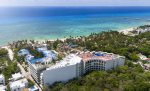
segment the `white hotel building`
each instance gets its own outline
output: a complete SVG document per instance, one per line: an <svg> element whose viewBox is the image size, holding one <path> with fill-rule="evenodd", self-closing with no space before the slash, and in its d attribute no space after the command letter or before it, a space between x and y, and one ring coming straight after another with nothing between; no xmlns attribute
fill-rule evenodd
<svg viewBox="0 0 150 91"><path fill-rule="evenodd" d="M41 75L41 85L51 85L55 82L62 81L60 82L65 82L69 80L74 78L79 77L87 72L94 70L107 70L112 69L118 66L124 65L125 59L125 57L113 54L114 53L98 52L83 52L81 53L75 54L71 54L69 55L61 61L43 71Z"/></svg>
<svg viewBox="0 0 150 91"><path fill-rule="evenodd" d="M125 57L117 55L112 53L102 52L81 52L83 53L79 53L78 56L81 57L84 64L83 65L84 71L83 73L89 72L95 70L109 70L114 68L118 66L124 65L125 59Z"/></svg>
<svg viewBox="0 0 150 91"><path fill-rule="evenodd" d="M30 54L30 53L27 49L23 49L18 52L18 55L21 56L25 56L25 61L28 62L29 67L29 71L32 76L37 83L40 84L40 80L41 82L40 78L40 74L45 70L47 70L45 69L51 66L51 63L52 61L57 59L57 53L54 51L48 50L47 47L39 47L41 48L37 48L36 50L44 54L44 57L42 58L36 58Z"/></svg>
<svg viewBox="0 0 150 91"><path fill-rule="evenodd" d="M65 82L73 78L80 77L83 73L82 74L83 70L81 58L73 54L71 54L69 55L58 63L57 63L54 65L48 68L44 71L43 72L41 75L41 84L44 85L49 85L53 84L53 83L58 81Z"/></svg>
<svg viewBox="0 0 150 91"><path fill-rule="evenodd" d="M40 53L41 51L44 55L44 57L42 58L37 59L33 58L30 60L28 60L29 68L29 70L31 74L35 81L39 84L41 83L40 80L41 82L40 75L44 70L47 70L45 69L49 67L53 64L51 64L53 60L56 60L57 58L57 54L53 51L47 50L47 48L39 48L37 49Z"/></svg>
<svg viewBox="0 0 150 91"><path fill-rule="evenodd" d="M26 59L29 65L29 69L32 76L38 84L42 86L45 85L51 85L55 82L65 82L71 79L79 77L88 72L95 70L109 70L114 68L118 66L124 65L125 61L125 57L117 55L112 53L102 52L82 52L75 54L71 54L66 57L62 60L56 63L57 64L52 63L52 59L53 60L57 59L57 55L55 52L47 50L47 48L38 48L37 50L45 55L43 58L37 59L33 59L35 58L31 56L33 55L28 55L27 54ZM29 52L24 51L27 53ZM22 53L21 51L20 53Z"/></svg>

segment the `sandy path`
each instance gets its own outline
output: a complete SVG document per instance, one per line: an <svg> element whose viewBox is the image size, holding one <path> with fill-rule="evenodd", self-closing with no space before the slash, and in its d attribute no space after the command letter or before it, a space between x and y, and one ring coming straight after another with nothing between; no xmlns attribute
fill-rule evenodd
<svg viewBox="0 0 150 91"><path fill-rule="evenodd" d="M14 53L13 52L9 47L10 46L5 46L1 48L5 48L8 52L9 57L11 61L12 61L14 57Z"/></svg>

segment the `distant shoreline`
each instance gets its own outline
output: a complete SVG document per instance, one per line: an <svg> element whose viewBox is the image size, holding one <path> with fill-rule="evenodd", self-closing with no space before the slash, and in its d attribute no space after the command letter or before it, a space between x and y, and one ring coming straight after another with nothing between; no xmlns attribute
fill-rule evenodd
<svg viewBox="0 0 150 91"><path fill-rule="evenodd" d="M138 27L134 27L120 30L115 30L119 32L119 33L123 33L124 35L133 36L136 34L131 34L131 32L132 32L138 28L139 27L140 27L139 25ZM70 37L65 37L67 38L63 38L51 39L47 39L43 40L45 39L40 40L36 39L38 40L34 39L30 39L35 41L37 41L35 42L42 43L48 41L56 41L58 39L62 41L64 41L68 38ZM6 47L10 47L7 45L10 43L8 43L4 45L0 45L0 48ZM13 42L22 41L20 40L16 40L18 41L14 41L9 44L12 44ZM29 39L23 39L26 40L31 40ZM87 36L88 36L88 35L87 34Z"/></svg>
<svg viewBox="0 0 150 91"><path fill-rule="evenodd" d="M56 41L58 39L50 39L46 40L33 40L39 43L42 43L48 41ZM0 45L0 48L8 48L10 46L8 44L10 43L5 44L7 45ZM62 41L63 41L67 39L68 38L57 38ZM12 42L16 42L18 41L14 41ZM20 41L22 40L17 40ZM10 44L12 44L11 42ZM26 39L25 38L25 40L26 40Z"/></svg>
<svg viewBox="0 0 150 91"><path fill-rule="evenodd" d="M129 28L118 31L120 33L124 33L122 34L128 35L129 33L130 32L134 30L135 29L136 29L134 26L133 28Z"/></svg>
<svg viewBox="0 0 150 91"><path fill-rule="evenodd" d="M65 36L69 37L70 35L74 37L77 36L87 36L91 34L92 33L98 33L102 31L113 30L119 30L134 27L150 23L150 7L136 7L138 6L133 7L127 6L129 7L119 6L116 7L112 6L107 7L105 6L88 7L90 6L84 7L71 7L73 8L67 7L40 7L36 6L38 7L23 7L17 8L19 7L7 7L1 8L0 11L8 11L6 12L0 13L0 20L1 18L0 25L0 37L1 41L0 42L0 46L8 45L6 44L15 41L28 39L26 40L35 40L39 41L44 40L52 40L61 39ZM8 13L10 10L11 14Z"/></svg>

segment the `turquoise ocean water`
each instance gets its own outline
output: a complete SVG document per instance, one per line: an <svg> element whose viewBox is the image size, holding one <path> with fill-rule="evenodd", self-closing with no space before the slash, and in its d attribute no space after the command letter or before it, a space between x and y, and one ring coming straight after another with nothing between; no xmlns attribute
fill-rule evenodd
<svg viewBox="0 0 150 91"><path fill-rule="evenodd" d="M9 42L15 41L18 40L27 39L44 40L62 38L72 36L77 36L88 35L91 33L95 32L95 33L103 31L114 30L119 30L134 27L141 25L149 24L150 22L150 7L23 7L19 8L17 7L9 8L11 7L0 8L0 45L5 45Z"/></svg>

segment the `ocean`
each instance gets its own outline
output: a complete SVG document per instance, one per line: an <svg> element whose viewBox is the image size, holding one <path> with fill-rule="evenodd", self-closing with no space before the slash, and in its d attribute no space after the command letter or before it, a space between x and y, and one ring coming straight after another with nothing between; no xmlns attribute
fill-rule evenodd
<svg viewBox="0 0 150 91"><path fill-rule="evenodd" d="M1 7L0 10L0 45L5 45L9 42L26 39L31 40L29 39L40 40L44 40L61 38L65 38L71 36L86 36L92 33L96 33L104 31L113 30L119 31L120 30L147 24L150 24L150 7Z"/></svg>

